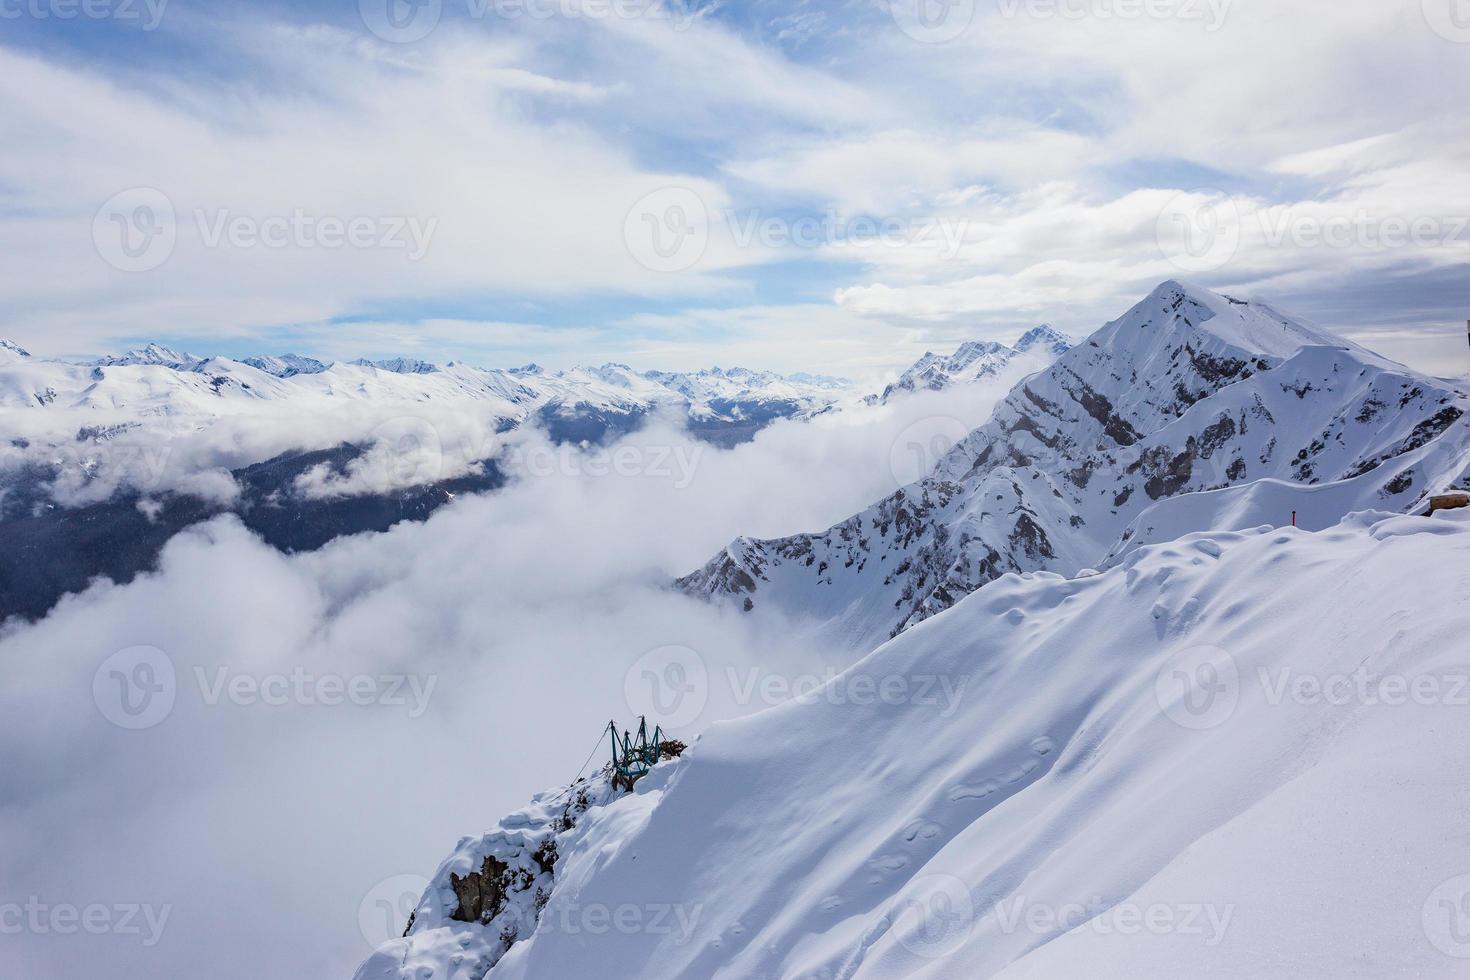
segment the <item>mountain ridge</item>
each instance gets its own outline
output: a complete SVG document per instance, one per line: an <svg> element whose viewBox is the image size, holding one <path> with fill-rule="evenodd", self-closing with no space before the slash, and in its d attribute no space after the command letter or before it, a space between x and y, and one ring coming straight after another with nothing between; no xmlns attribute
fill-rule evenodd
<svg viewBox="0 0 1470 980"><path fill-rule="evenodd" d="M1453 964L1419 932L1419 909L1457 868L1460 816L1443 775L1447 751L1457 772L1470 760L1463 707L1440 697L1389 700L1392 680L1438 692L1465 674L1454 642L1470 625L1462 595L1470 547L1470 511L1425 518L1364 511L1320 533L1271 526L1187 536L1134 551L1117 568L1071 580L1043 572L1007 576L882 646L820 689L753 715L709 726L680 759L659 764L628 793L610 792L599 776L541 796L486 835L463 838L420 896L405 935L381 945L359 968L355 980L397 980L404 976L530 980L584 976L949 977L1193 976L1205 962L1222 976L1256 976L1265 961L1323 976L1350 975L1367 958L1431 976L1453 976ZM682 909L666 928L586 930L583 909ZM1375 683L1364 693L1273 696L1274 684L1365 676ZM481 868L500 872L505 885L486 906L465 881ZM947 678L955 695L939 700L921 682ZM1171 928L1136 928L1156 914ZM1322 910L1303 931L1302 909ZM1421 584L1412 570L1441 569ZM1343 792L1389 785L1395 792Z"/></svg>
<svg viewBox="0 0 1470 980"><path fill-rule="evenodd" d="M1463 470L1470 449L1469 396L1256 301L1243 301L1170 280L1042 371L1023 380L996 407L990 420L959 441L926 476L827 530L764 540L740 538L675 585L693 595L737 602L749 611L770 603L787 613L811 617L860 648L867 648L933 615L1005 573L1045 570L1071 574L1104 560L1142 511L1161 499L1276 477L1307 487L1326 482L1358 481L1334 499L1339 507L1409 510ZM1288 523L1290 512L1271 516Z"/></svg>
<svg viewBox="0 0 1470 980"><path fill-rule="evenodd" d="M952 354L944 355L933 352L926 352L881 392L866 396L863 403L873 406L887 404L894 396L921 391L941 391L958 384L971 383L998 376L1014 361L1025 356L1054 360L1073 346L1072 340L1045 323L1027 331L1011 346L992 341L964 341Z"/></svg>

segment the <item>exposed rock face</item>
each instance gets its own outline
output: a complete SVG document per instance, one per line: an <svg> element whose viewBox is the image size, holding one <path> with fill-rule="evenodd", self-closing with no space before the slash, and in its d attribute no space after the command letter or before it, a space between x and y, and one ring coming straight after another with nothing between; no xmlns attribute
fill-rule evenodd
<svg viewBox="0 0 1470 980"><path fill-rule="evenodd" d="M1436 382L1271 309L1170 282L1042 372L1019 384L995 409L992 419L955 446L930 475L824 532L763 541L743 537L677 585L693 595L736 596L750 609L767 603L830 623L858 644L878 642L930 616L1005 573L1043 570L1072 573L1104 560L1127 534L1147 533L1150 508L1173 498L1271 478L1310 487L1357 479L1348 492L1315 498L1336 512L1322 518L1331 524L1349 510L1371 506L1410 510L1463 469L1470 438L1470 397L1447 382Z"/></svg>
<svg viewBox="0 0 1470 980"><path fill-rule="evenodd" d="M451 956L455 968L449 980L480 980L516 942L532 934L555 886L559 836L573 831L584 815L619 796L601 774L556 791L542 794L533 805L503 819L498 829L480 837L462 839L454 853L440 868L411 916L403 939L387 943L359 969L356 980L399 980L404 976L417 976L415 963Z"/></svg>
<svg viewBox="0 0 1470 980"><path fill-rule="evenodd" d="M354 980L402 980L407 977L432 977L436 980L482 980L515 944L537 934L562 928L560 922L543 923L543 915L564 882L559 877L565 854L575 853L590 834L594 839L610 825L621 831L637 829L638 819L647 815L678 773L676 760L687 750L683 742L665 742L663 761L639 780L632 794L614 788L606 770L562 788L539 794L531 805L500 820L498 828L482 836L461 838L453 854L441 865L412 914L403 938L384 943L359 969ZM575 910L575 895L561 900Z"/></svg>
<svg viewBox="0 0 1470 980"><path fill-rule="evenodd" d="M507 896L516 883L516 878L510 874L510 865L492 855L486 855L481 869L462 876L451 872L451 887L455 894L458 904L451 916L453 920L463 922L489 922L503 911Z"/></svg>

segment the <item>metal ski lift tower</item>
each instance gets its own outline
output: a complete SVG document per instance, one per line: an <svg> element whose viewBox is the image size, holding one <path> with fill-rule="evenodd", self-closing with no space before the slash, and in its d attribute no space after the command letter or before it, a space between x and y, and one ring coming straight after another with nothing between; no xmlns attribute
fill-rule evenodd
<svg viewBox="0 0 1470 980"><path fill-rule="evenodd" d="M620 737L615 721L610 721L607 729L612 741L613 786L631 790L638 779L644 775L659 761L664 739L661 727L656 725L650 740L645 717L641 716L636 736L625 730Z"/></svg>

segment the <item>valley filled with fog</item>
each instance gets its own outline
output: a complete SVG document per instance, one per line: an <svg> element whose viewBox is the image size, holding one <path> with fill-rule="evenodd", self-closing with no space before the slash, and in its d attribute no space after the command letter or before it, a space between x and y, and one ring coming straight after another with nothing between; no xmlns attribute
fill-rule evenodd
<svg viewBox="0 0 1470 980"><path fill-rule="evenodd" d="M357 913L395 875L425 876L457 837L560 778L572 779L609 720L655 708L640 671L665 668L670 646L674 661L702 663L710 679L703 706L684 705L672 734L690 737L720 719L749 713L828 679L867 651L814 644L801 623L725 610L674 591L670 583L741 533L782 534L821 527L914 479L967 428L979 424L1020 373L803 422L778 422L741 447L724 450L656 424L592 452L556 447L532 432L523 459L543 461L499 491L457 499L424 522L339 540L312 554L281 555L228 516L191 528L168 543L159 570L122 587L101 584L67 599L35 626L12 620L0 635L0 657L9 667L0 726L9 765L3 824L5 880L23 894L95 894L98 901L170 906L167 943L146 948L129 936L24 937L15 944L19 965L64 962L68 970L179 975L206 961L214 977L260 977L289 961L316 975L347 975L385 935L363 936ZM97 707L120 704L113 669L131 680L139 660L106 661L139 646L165 654L175 688L120 728Z"/></svg>

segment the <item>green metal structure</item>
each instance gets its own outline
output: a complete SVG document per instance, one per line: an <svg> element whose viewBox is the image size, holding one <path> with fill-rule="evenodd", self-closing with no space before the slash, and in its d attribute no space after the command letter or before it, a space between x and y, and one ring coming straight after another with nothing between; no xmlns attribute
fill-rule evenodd
<svg viewBox="0 0 1470 980"><path fill-rule="evenodd" d="M641 715L636 735L625 730L619 737L616 721L610 721L607 729L612 741L613 786L631 790L636 781L648 772L660 759L664 739L661 727L655 726L651 738L647 729L646 717Z"/></svg>

